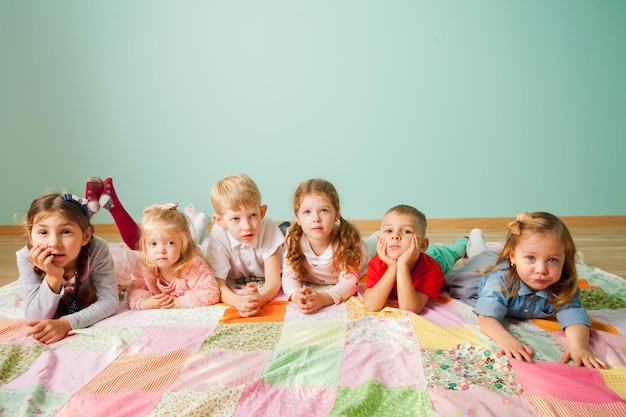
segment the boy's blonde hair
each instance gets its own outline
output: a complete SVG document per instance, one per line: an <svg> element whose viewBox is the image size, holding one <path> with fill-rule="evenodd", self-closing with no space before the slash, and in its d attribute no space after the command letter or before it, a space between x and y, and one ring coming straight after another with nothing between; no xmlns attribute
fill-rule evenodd
<svg viewBox="0 0 626 417"><path fill-rule="evenodd" d="M210 192L212 205L216 213L221 216L227 210L236 210L249 207L261 207L261 194L256 184L248 175L240 173L228 175L213 185Z"/></svg>
<svg viewBox="0 0 626 417"><path fill-rule="evenodd" d="M182 241L181 255L177 261L171 266L175 276L182 279L183 277L178 276L178 271L183 267L196 255L203 257L199 248L195 243L191 235L189 222L185 214L176 209L166 208L153 208L146 213L142 219L140 245L142 253L141 258L145 265L149 267L156 267L146 258L146 247L147 237L152 230L166 230L172 233Z"/></svg>
<svg viewBox="0 0 626 417"><path fill-rule="evenodd" d="M426 234L427 224L427 220L425 214L413 207L405 204L401 204L393 207L388 210L385 214L385 216L390 213L396 213L396 214L408 216L413 219L419 235L420 239L424 239Z"/></svg>

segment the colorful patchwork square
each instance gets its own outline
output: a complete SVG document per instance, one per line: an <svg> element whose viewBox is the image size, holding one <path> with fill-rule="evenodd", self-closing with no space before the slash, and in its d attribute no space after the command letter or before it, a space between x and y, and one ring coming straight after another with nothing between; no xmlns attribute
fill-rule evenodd
<svg viewBox="0 0 626 417"><path fill-rule="evenodd" d="M171 391L193 390L198 391L207 391L219 386L233 387L246 384L261 378L262 371L270 359L271 350L239 351L231 351L220 348L213 348L206 351L196 354L185 363L177 379L172 386Z"/></svg>
<svg viewBox="0 0 626 417"><path fill-rule="evenodd" d="M179 309L173 309L159 310L161 314L153 321L152 326L179 326L181 322L190 325L203 325L207 323L213 323L222 318L227 307L223 305L214 305L212 306L191 308Z"/></svg>
<svg viewBox="0 0 626 417"><path fill-rule="evenodd" d="M278 341L281 333L282 323L269 322L267 323L251 323L229 324L219 323L211 336L207 338L199 350L203 351L214 348L221 348L234 351L245 351L270 350L274 348Z"/></svg>
<svg viewBox="0 0 626 417"><path fill-rule="evenodd" d="M168 392L164 393L160 401L154 409L145 417L180 416L233 416L244 390L244 386L232 387L217 386L205 391L190 391ZM131 415L144 415L142 414L128 414Z"/></svg>
<svg viewBox="0 0 626 417"><path fill-rule="evenodd" d="M599 371L604 381L607 386L618 394L622 399L626 400L626 366L613 366L607 370L600 369Z"/></svg>
<svg viewBox="0 0 626 417"><path fill-rule="evenodd" d="M287 304L286 313L284 320L285 322L294 321L313 321L336 320L345 320L346 314L346 306L342 303L337 305L333 304L325 307L314 314L306 314L302 313L295 303L291 302Z"/></svg>
<svg viewBox="0 0 626 417"><path fill-rule="evenodd" d="M104 326L94 326L88 328L73 330L70 337L63 339L62 350L81 350L107 352L118 354L128 347L141 333L143 328L135 326L114 327Z"/></svg>
<svg viewBox="0 0 626 417"><path fill-rule="evenodd" d="M433 408L437 416L452 416L465 417L486 416L509 417L533 417L537 415L536 413L529 411L533 409L528 399L525 395L503 395L486 388L478 386L474 386L471 390L449 390L439 387L432 387L428 389ZM542 415L555 415L550 412Z"/></svg>
<svg viewBox="0 0 626 417"><path fill-rule="evenodd" d="M338 384L343 354L343 347L321 347L313 345L297 349L283 349L274 351L270 360L263 372L262 378L272 385L283 386L334 386Z"/></svg>
<svg viewBox="0 0 626 417"><path fill-rule="evenodd" d="M584 367L577 367L557 362L549 362L529 363L522 361L511 359L509 361L515 372L519 381L525 392L530 397L534 395L543 396L549 395L567 401L593 403L623 402L621 398L612 390L608 388L598 370Z"/></svg>
<svg viewBox="0 0 626 417"><path fill-rule="evenodd" d="M329 416L343 416L360 417L383 416L403 417L424 416L434 416L429 396L426 388L406 387L387 387L376 381L369 381L354 387L338 387L336 403Z"/></svg>
<svg viewBox="0 0 626 417"><path fill-rule="evenodd" d="M78 394L72 397L68 402L54 417L72 417L88 415L91 416L145 416L155 407L161 398L162 393L158 392L144 392L131 391L127 392L122 392L102 394L84 393Z"/></svg>
<svg viewBox="0 0 626 417"><path fill-rule="evenodd" d="M522 391L522 387L509 364L506 356L481 347L467 344L462 344L454 348L446 350L434 350L428 349L422 350L423 366L428 388L440 388L452 390L468 390L478 386L484 387L504 395L519 395Z"/></svg>
<svg viewBox="0 0 626 417"><path fill-rule="evenodd" d="M362 317L348 321L346 340L346 345L366 345L373 344L381 346L392 346L417 347L417 337L410 320L406 315L399 319L389 319L388 317L368 315Z"/></svg>
<svg viewBox="0 0 626 417"><path fill-rule="evenodd" d="M267 322L283 322L288 302L286 301L273 300L262 306L257 316L247 317L241 317L238 310L233 307L228 307L225 311L222 318L221 317L220 322L229 324L244 323Z"/></svg>
<svg viewBox="0 0 626 417"><path fill-rule="evenodd" d="M143 329L142 333L134 340L126 350L125 353L130 354L139 353L144 354L148 354L152 353L161 354L177 349L183 349L192 352L196 352L204 342L206 337L214 332L216 325L214 324L202 326L197 325L195 326L179 325L178 327L152 327ZM162 337L166 333L168 337Z"/></svg>
<svg viewBox="0 0 626 417"><path fill-rule="evenodd" d="M54 415L68 400L72 394L60 394L47 391L45 387L37 382L20 389L12 389L0 388L0 415L14 416Z"/></svg>
<svg viewBox="0 0 626 417"><path fill-rule="evenodd" d="M332 347L330 346L340 347L344 347L346 336L346 325L345 320L327 320L323 321L284 322L279 340L275 349L301 348L310 345Z"/></svg>
<svg viewBox="0 0 626 417"><path fill-rule="evenodd" d="M411 318L412 326L415 330L420 347L432 349L450 349L462 343L467 343L479 346L489 347L477 335L471 327L453 326L443 326L437 325L426 319L418 315L413 315Z"/></svg>
<svg viewBox="0 0 626 417"><path fill-rule="evenodd" d="M0 384L5 384L24 374L41 354L49 350L47 346L41 343L36 343L32 346L24 346L16 344L10 345L0 345Z"/></svg>
<svg viewBox="0 0 626 417"><path fill-rule="evenodd" d="M169 388L178 375L184 364L192 354L184 350L176 350L163 355L151 354L122 354L90 382L81 389L79 393L120 393L134 391L161 392Z"/></svg>
<svg viewBox="0 0 626 417"><path fill-rule="evenodd" d="M421 353L418 347L381 346L371 345L367 346L346 346L341 371L339 386L354 386L362 384L369 380L375 380L389 387L405 386L426 387L426 382L422 367Z"/></svg>
<svg viewBox="0 0 626 417"><path fill-rule="evenodd" d="M39 381L47 391L64 394L74 394L103 370L117 355L104 352L78 351L69 351L60 350L46 350L38 356L27 371L4 387L12 389L24 389L32 385L34 381ZM81 366L75 366L78 362Z"/></svg>
<svg viewBox="0 0 626 417"><path fill-rule="evenodd" d="M303 386L295 387L273 386L263 380L247 386L240 400L234 417L267 416L298 416L317 417L328 416L336 398L336 387L314 386Z"/></svg>

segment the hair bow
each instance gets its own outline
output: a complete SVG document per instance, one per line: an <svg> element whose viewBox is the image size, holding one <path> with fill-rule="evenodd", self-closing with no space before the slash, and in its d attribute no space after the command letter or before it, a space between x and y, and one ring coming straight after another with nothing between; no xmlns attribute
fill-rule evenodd
<svg viewBox="0 0 626 417"><path fill-rule="evenodd" d="M507 228L510 234L518 236L521 234L521 225L525 222L527 222L533 219L529 213L525 212L518 212L515 220L508 223Z"/></svg>
<svg viewBox="0 0 626 417"><path fill-rule="evenodd" d="M87 205L88 200L84 198L81 198L76 195L72 194L63 194L62 197L65 201L68 201L77 204L88 218L90 217L89 212Z"/></svg>
<svg viewBox="0 0 626 417"><path fill-rule="evenodd" d="M155 209L169 210L173 210L177 209L178 205L178 203L174 202L175 203L155 204L149 206L144 209L143 213L146 214Z"/></svg>

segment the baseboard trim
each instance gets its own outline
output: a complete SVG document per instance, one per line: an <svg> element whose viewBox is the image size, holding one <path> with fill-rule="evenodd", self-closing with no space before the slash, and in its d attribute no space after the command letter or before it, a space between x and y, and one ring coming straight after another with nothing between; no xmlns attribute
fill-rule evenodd
<svg viewBox="0 0 626 417"><path fill-rule="evenodd" d="M476 227L486 229L504 229L507 223L513 219L509 217L495 217L491 218L434 218L428 219L428 226L429 230L438 229L465 229L469 230ZM615 215L611 216L560 216L568 227L607 227L626 226L626 215ZM348 219L352 222L360 229L367 230L375 230L380 227L381 219ZM24 227L19 225L0 225L0 235L24 235L25 231ZM118 233L117 225L111 223L103 223L99 224L94 224L96 234L101 233L105 234ZM277 224L283 223L281 219Z"/></svg>

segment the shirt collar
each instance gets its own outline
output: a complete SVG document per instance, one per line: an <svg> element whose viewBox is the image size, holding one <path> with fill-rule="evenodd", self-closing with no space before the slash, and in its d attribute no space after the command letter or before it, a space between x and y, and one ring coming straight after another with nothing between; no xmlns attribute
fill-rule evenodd
<svg viewBox="0 0 626 417"><path fill-rule="evenodd" d="M533 294L537 296L548 300L552 300L553 296L552 292L548 288L537 291L535 291L532 289L525 283L520 279L520 287L518 291L518 295L523 296L529 295L533 295Z"/></svg>
<svg viewBox="0 0 626 417"><path fill-rule="evenodd" d="M329 245L324 252L320 255L315 254L310 245L310 243L306 237L303 237L301 241L301 247L304 255L309 259L317 261L318 263L323 262L327 263L327 262L332 260L333 254L332 245Z"/></svg>

